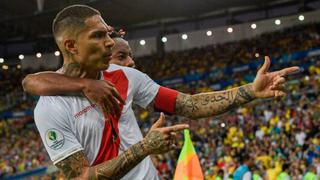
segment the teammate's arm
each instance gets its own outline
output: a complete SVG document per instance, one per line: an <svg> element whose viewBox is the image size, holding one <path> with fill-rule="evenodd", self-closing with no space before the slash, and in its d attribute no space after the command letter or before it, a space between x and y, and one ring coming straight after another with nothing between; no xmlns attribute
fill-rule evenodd
<svg viewBox="0 0 320 180"><path fill-rule="evenodd" d="M175 144L171 143L176 139L172 134L178 131L188 128L188 125L182 124L177 125L168 127L161 127L164 122L164 116L162 113L159 119L151 128L149 132L143 140L136 144L132 146L127 150L123 153L115 158L92 167L90 167L88 162L83 151L78 152L57 163L56 166L63 171L64 175L69 179L73 178L78 179L119 179L122 177L138 164L147 156L151 154L157 154L166 152L175 148Z"/></svg>
<svg viewBox="0 0 320 180"><path fill-rule="evenodd" d="M86 74L86 73L81 67L79 63L74 62L63 66L60 70L62 74L50 71L43 72L32 74L27 75L22 81L23 89L29 93L37 95L44 95L42 96L50 95L73 94L77 93L79 94L83 92L88 84L87 84L86 80L78 79Z"/></svg>
<svg viewBox="0 0 320 180"><path fill-rule="evenodd" d="M63 94L67 95L68 94L74 94L76 93L81 94L84 90L86 88L88 81L87 83L85 79L78 78L74 78L61 74L55 72L45 71L47 72L42 72L28 75L23 79L22 84L24 91L35 95L46 96Z"/></svg>
<svg viewBox="0 0 320 180"><path fill-rule="evenodd" d="M105 114L119 114L121 113L119 105L117 102L117 100L123 104L126 104L112 83L106 81L90 79L82 78L86 73L81 69L77 63L70 63L67 67L63 67L64 69L64 74L60 74L55 72L42 72L34 74L30 74L25 77L22 82L23 89L27 92L33 94L41 96L58 95L78 94L79 95L83 94L93 103L97 104Z"/></svg>
<svg viewBox="0 0 320 180"><path fill-rule="evenodd" d="M181 93L178 94L175 104L175 114L176 114L192 118L199 118L206 117L223 113L236 107L238 107L251 101L257 98L264 98L281 96L285 95L284 86L285 81L284 76L297 71L300 69L297 67L292 67L283 69L279 71L272 72L268 72L270 61L269 57L265 57L265 61L264 65L260 68L255 79L253 83L238 87L229 90L206 93L202 93L193 95L189 95Z"/></svg>

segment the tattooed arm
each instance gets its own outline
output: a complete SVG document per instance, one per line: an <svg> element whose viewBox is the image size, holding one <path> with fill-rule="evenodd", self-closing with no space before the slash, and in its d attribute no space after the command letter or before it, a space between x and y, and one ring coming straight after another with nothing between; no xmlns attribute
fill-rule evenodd
<svg viewBox="0 0 320 180"><path fill-rule="evenodd" d="M220 114L232 109L241 105L249 102L256 98L252 89L252 84L242 86L224 91L219 91L215 92L205 93L190 95L179 93L176 101L176 114L181 115L192 118L198 118L207 117Z"/></svg>
<svg viewBox="0 0 320 180"><path fill-rule="evenodd" d="M175 106L175 111L177 114L193 118L197 118L206 117L223 113L229 110L242 105L251 101L256 98L265 98L283 96L286 94L284 90L285 76L289 74L297 72L299 69L299 67L293 67L285 68L281 70L272 72L268 72L270 64L270 59L266 55L265 60L263 65L258 71L256 76L254 82L249 84L228 90L215 92L198 94L194 95L187 95L182 93L178 94Z"/></svg>
<svg viewBox="0 0 320 180"><path fill-rule="evenodd" d="M75 178L76 179L119 179L123 176L144 159L149 153L145 147L144 143L140 142L132 146L126 151L117 157L92 167L89 166L89 163L83 151L78 152L57 163L56 165L64 174L67 179Z"/></svg>
<svg viewBox="0 0 320 180"><path fill-rule="evenodd" d="M57 163L56 166L63 171L64 175L69 179L73 178L78 179L119 179L129 172L130 170L138 164L146 157L151 154L157 154L166 152L175 148L175 144L173 144L175 137L171 135L182 130L188 128L188 124L181 124L168 127L162 127L165 119L162 112L159 120L152 126L149 132L143 140L136 144L132 146L127 150L123 153L116 157L110 160L89 168L89 163L83 151L78 152Z"/></svg>

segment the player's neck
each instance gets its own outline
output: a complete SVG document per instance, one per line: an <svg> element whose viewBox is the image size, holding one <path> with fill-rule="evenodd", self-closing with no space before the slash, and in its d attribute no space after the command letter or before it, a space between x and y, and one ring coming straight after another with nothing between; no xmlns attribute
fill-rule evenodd
<svg viewBox="0 0 320 180"><path fill-rule="evenodd" d="M99 79L100 77L100 72L94 71L88 71L82 68L79 63L75 62L65 62L62 68L61 69L63 74L64 74L71 77L86 78L95 79Z"/></svg>

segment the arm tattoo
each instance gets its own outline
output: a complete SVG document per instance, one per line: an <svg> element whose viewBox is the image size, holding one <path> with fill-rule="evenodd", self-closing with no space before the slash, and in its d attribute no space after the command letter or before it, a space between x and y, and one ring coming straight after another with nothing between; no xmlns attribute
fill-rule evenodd
<svg viewBox="0 0 320 180"><path fill-rule="evenodd" d="M93 166L95 172L96 170L96 175L94 174L92 178L91 176L89 179L95 179L96 176L99 179L119 179L129 172L129 171L142 161L145 157L149 155L149 150L142 141L132 146L122 154L115 158L100 164L94 167Z"/></svg>
<svg viewBox="0 0 320 180"><path fill-rule="evenodd" d="M88 179L92 180L97 179L120 179L139 163L146 157L152 153L156 154L157 153L167 152L170 148L163 134L159 131L155 130L151 130L143 140L136 144L132 146L127 150L123 153L112 159L92 167L89 167L89 163L86 158L84 151L80 151L75 153L63 160L57 163L56 166L63 171L64 174L67 179L75 178L84 179Z"/></svg>
<svg viewBox="0 0 320 180"><path fill-rule="evenodd" d="M145 150L148 151L153 154L157 154L162 153L170 149L170 146L168 145L168 141L166 141L164 135L159 131L150 131L146 136L144 140L145 140L144 146L145 144Z"/></svg>
<svg viewBox="0 0 320 180"><path fill-rule="evenodd" d="M236 88L230 89L230 90L207 93L203 93L194 95L188 95L181 93L178 95L175 108L176 114L186 116L192 118L198 118L207 117L220 114L242 105L251 101L255 98L254 95L251 84L246 85Z"/></svg>
<svg viewBox="0 0 320 180"><path fill-rule="evenodd" d="M132 146L122 154L110 160L104 162L93 167L89 167L89 164L83 151L78 152L57 163L56 166L61 170L62 170L66 178L68 179L80 177L83 177L83 179L88 179L92 180L97 179L119 179L129 172L133 168L138 164L147 156L148 156L151 151L152 146L148 146L146 141L146 144L142 141ZM150 141L153 145L156 139L160 135L153 135L154 139Z"/></svg>
<svg viewBox="0 0 320 180"><path fill-rule="evenodd" d="M143 160L147 156L151 154L155 154L159 153L166 152L170 149L162 133L158 131L150 131L144 139L138 143L132 146L122 154L115 158L93 167L95 169L91 171L97 173L90 173L89 179L93 179L96 177L99 179L119 179L129 172L133 168ZM131 178L134 179L134 177Z"/></svg>
<svg viewBox="0 0 320 180"><path fill-rule="evenodd" d="M235 108L241 105L249 102L253 100L254 98L252 88L251 86L247 86L247 89L245 86L241 86L240 88L239 86L238 92L237 90L236 96L234 100L234 101L230 107L231 109L234 108Z"/></svg>
<svg viewBox="0 0 320 180"><path fill-rule="evenodd" d="M57 163L56 165L64 174L67 179L75 178L78 177L84 172L85 168L89 166L89 162L88 162L84 153L84 151L80 151L76 153L75 153L63 160Z"/></svg>

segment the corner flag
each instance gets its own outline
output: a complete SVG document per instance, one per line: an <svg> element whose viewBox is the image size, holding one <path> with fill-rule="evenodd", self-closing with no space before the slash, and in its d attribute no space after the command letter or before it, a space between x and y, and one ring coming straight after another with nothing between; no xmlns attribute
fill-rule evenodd
<svg viewBox="0 0 320 180"><path fill-rule="evenodd" d="M185 128L184 133L184 144L180 154L179 157L174 177L174 180L202 180L204 179L202 171L198 157L196 153L190 137L189 130Z"/></svg>

